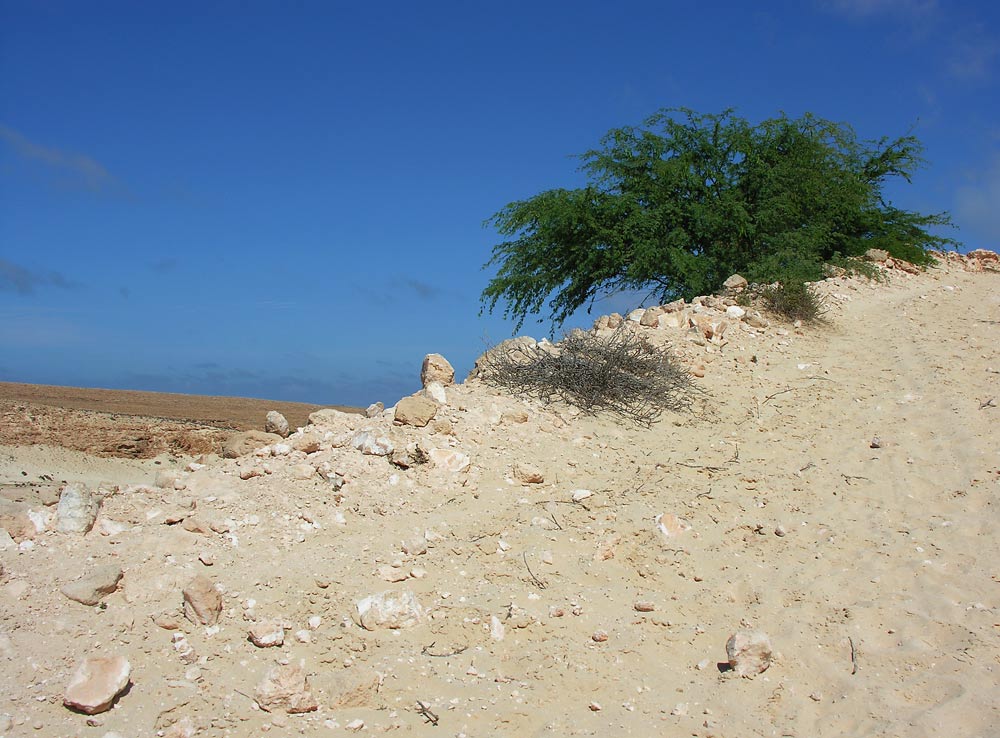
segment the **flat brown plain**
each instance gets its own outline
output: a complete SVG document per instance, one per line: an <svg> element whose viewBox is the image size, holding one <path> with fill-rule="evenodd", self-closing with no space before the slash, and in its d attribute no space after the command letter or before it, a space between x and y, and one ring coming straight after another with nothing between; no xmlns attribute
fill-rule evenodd
<svg viewBox="0 0 1000 738"><path fill-rule="evenodd" d="M104 457L151 458L162 453L191 454L218 453L224 440L234 431L262 429L267 411L276 410L284 415L292 428L307 425L309 414L324 406L313 404L230 397L217 397L119 390L94 389L0 382L0 445L20 446L42 444L56 445ZM354 408L337 407L348 412Z"/></svg>

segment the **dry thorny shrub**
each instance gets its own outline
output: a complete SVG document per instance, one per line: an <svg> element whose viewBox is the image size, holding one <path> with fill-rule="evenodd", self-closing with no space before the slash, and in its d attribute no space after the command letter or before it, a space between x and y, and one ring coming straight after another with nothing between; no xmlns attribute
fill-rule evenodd
<svg viewBox="0 0 1000 738"><path fill-rule="evenodd" d="M589 414L605 411L648 427L665 411L686 411L691 409L694 395L699 391L668 349L652 345L646 338L629 326L624 325L606 337L576 329L556 344L536 344L515 340L503 343L487 351L477 363L478 374L485 381L513 393L536 397L547 403L562 401Z"/></svg>

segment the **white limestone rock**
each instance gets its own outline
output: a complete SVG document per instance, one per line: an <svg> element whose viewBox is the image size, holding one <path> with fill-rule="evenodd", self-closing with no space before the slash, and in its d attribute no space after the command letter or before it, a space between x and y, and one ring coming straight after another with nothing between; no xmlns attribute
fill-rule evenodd
<svg viewBox="0 0 1000 738"><path fill-rule="evenodd" d="M264 427L264 432L271 433L281 436L283 438L287 438L290 433L290 429L287 419L279 412L275 410L267 411Z"/></svg>
<svg viewBox="0 0 1000 738"><path fill-rule="evenodd" d="M356 603L357 623L366 630L387 629L400 629L412 627L423 621L425 613L413 593L407 589L399 592L387 591L368 596Z"/></svg>
<svg viewBox="0 0 1000 738"><path fill-rule="evenodd" d="M86 533L91 530L97 517L101 501L98 496L81 483L73 483L65 486L62 490L57 510L57 528L60 532L75 533Z"/></svg>

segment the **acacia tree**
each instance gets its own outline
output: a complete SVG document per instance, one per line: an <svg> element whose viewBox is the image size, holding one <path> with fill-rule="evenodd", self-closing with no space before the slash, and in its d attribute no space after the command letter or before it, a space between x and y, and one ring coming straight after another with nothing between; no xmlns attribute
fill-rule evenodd
<svg viewBox="0 0 1000 738"><path fill-rule="evenodd" d="M705 115L686 109L665 109L647 120L644 128L615 128L603 137L599 148L580 155L589 184L576 190L554 189L507 205L486 222L508 239L496 245L487 266L499 267L480 298L491 313L503 299L505 317L515 318L519 329L527 315L541 312L547 299L554 326L600 295L620 291L649 291L662 301L714 292L730 274L740 273L752 281L804 281L820 278L824 263L839 263L877 247L911 263L927 263L929 249L957 243L927 231L928 227L952 225L948 213L926 215L896 208L884 198L884 182L893 177L909 178L922 163L920 142L911 134L892 140L859 141L850 126L807 115L794 120L784 115L753 125L729 111Z"/></svg>

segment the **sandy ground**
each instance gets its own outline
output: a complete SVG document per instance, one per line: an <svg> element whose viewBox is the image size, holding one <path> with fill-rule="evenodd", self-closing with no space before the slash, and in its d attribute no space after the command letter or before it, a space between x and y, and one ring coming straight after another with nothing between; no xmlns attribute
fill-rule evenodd
<svg viewBox="0 0 1000 738"><path fill-rule="evenodd" d="M704 364L706 400L693 416L669 415L648 430L511 397L474 381L447 388L447 402L426 428L393 426L391 419L332 414L277 446L246 457L189 467L190 457L164 455L148 460L99 459L62 448L8 445L0 450L0 479L22 481L4 494L33 510L43 530L0 551L0 718L11 736L202 736L398 734L441 736L999 736L1000 727L1000 448L1000 275L966 272L953 263L915 276L894 270L882 284L841 278L823 283L830 307L825 324L799 330L776 323L759 333L731 327L725 345L698 345L678 330L643 328L653 340L672 343L685 362ZM132 664L131 686L111 710L88 718L61 705L76 661L93 654L123 654ZM280 663L303 665L319 709L302 715L259 710L254 693L268 669ZM86 535L55 532L51 521L60 479L87 481L105 493L96 528ZM466 454L470 466L456 473L433 462L402 468L352 447L356 432L367 429L400 447L419 442L438 461ZM750 680L726 670L726 640L743 627L766 632L776 653L770 668ZM383 591L412 592L422 611L406 628L360 628L357 602ZM182 590L197 573L209 577L222 593L223 610L217 626L194 625L181 615ZM119 589L93 608L67 599L59 588L110 562L125 570ZM247 640L248 628L268 618L287 626L284 645L260 649ZM692 527L667 538L653 521L674 514ZM545 481L525 485L512 476L515 464L535 466ZM593 494L575 503L571 493L582 488ZM174 644L180 632L194 653Z"/></svg>

